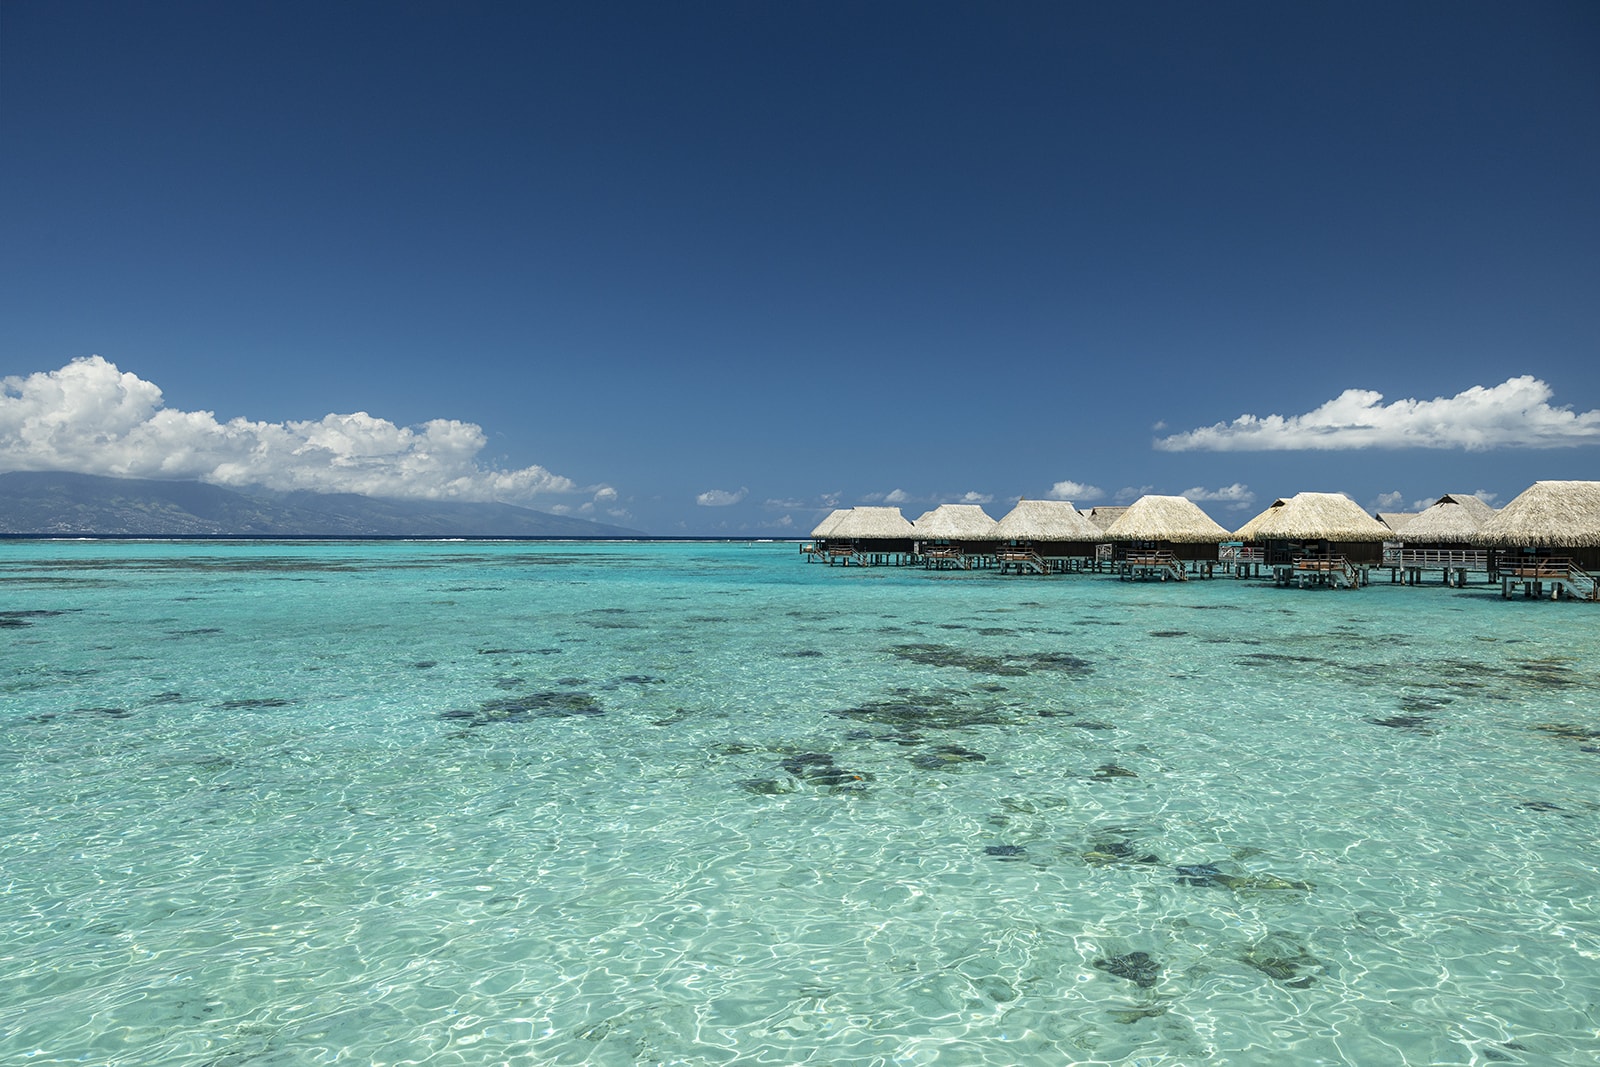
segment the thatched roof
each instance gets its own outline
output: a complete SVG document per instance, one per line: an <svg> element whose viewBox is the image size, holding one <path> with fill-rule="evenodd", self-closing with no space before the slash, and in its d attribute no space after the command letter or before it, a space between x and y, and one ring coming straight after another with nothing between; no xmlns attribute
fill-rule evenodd
<svg viewBox="0 0 1600 1067"><path fill-rule="evenodd" d="M1414 544L1437 543L1477 543L1481 525L1495 514L1494 510L1475 496L1468 494L1447 494L1406 524L1401 532L1403 542Z"/></svg>
<svg viewBox="0 0 1600 1067"><path fill-rule="evenodd" d="M832 539L889 539L910 538L913 534L913 524L903 516L898 507L876 506L858 506L851 509L839 519L826 536Z"/></svg>
<svg viewBox="0 0 1600 1067"><path fill-rule="evenodd" d="M1303 492L1291 498L1278 500L1236 532L1235 537L1244 541L1286 540L1293 541L1324 540L1332 542L1380 542L1391 538L1394 531L1370 516L1344 494Z"/></svg>
<svg viewBox="0 0 1600 1067"><path fill-rule="evenodd" d="M848 513L850 509L834 509L811 533L812 538L824 538L829 537L834 526Z"/></svg>
<svg viewBox="0 0 1600 1067"><path fill-rule="evenodd" d="M1088 509L1081 513L1100 530L1106 530L1129 510L1129 506L1096 506Z"/></svg>
<svg viewBox="0 0 1600 1067"><path fill-rule="evenodd" d="M1196 504L1182 496L1147 495L1139 499L1106 529L1105 536L1110 541L1162 541L1174 543L1219 543L1230 538L1230 533L1204 513Z"/></svg>
<svg viewBox="0 0 1600 1067"><path fill-rule="evenodd" d="M966 504L943 504L920 517L913 523L916 537L929 540L974 541L993 540L996 520L983 511L982 506Z"/></svg>
<svg viewBox="0 0 1600 1067"><path fill-rule="evenodd" d="M1023 499L997 523L992 536L999 540L1024 540L1040 542L1098 542L1104 540L1104 532L1075 510L1071 503L1062 501Z"/></svg>
<svg viewBox="0 0 1600 1067"><path fill-rule="evenodd" d="M1396 533L1401 531L1409 522L1417 517L1419 513L1415 512L1387 512L1381 511L1376 513L1376 519Z"/></svg>
<svg viewBox="0 0 1600 1067"><path fill-rule="evenodd" d="M1478 536L1479 543L1498 547L1546 547L1579 548L1600 547L1600 481L1540 481L1514 499L1481 526Z"/></svg>

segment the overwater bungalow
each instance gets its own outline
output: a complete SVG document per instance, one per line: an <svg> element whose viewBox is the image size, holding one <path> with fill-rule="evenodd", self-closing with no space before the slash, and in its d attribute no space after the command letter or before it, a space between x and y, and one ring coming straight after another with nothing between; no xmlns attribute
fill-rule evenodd
<svg viewBox="0 0 1600 1067"><path fill-rule="evenodd" d="M993 565L997 540L995 532L997 522L978 505L962 504L945 504L925 513L913 523L915 550L926 568L970 569L976 566Z"/></svg>
<svg viewBox="0 0 1600 1067"><path fill-rule="evenodd" d="M1075 509L1071 503L1062 501L1023 499L995 525L994 535L997 542L996 557L1002 572L1032 573L1045 574L1084 569L1093 563L1096 545L1104 540L1103 532Z"/></svg>
<svg viewBox="0 0 1600 1067"><path fill-rule="evenodd" d="M1477 536L1483 545L1500 550L1495 568L1502 585L1502 595L1509 598L1519 585L1526 596L1543 596L1547 587L1552 598L1572 597L1594 601L1600 596L1600 481L1539 481L1482 524Z"/></svg>
<svg viewBox="0 0 1600 1067"><path fill-rule="evenodd" d="M814 559L819 558L826 559L829 534L838 523L851 509L843 508L834 510L815 527L810 535L811 540L801 544L800 552Z"/></svg>
<svg viewBox="0 0 1600 1067"><path fill-rule="evenodd" d="M1114 567L1122 579L1187 580L1190 574L1212 577L1218 560L1218 545L1232 536L1191 501L1181 496L1146 495L1128 507L1105 531L1104 535L1114 546Z"/></svg>
<svg viewBox="0 0 1600 1067"><path fill-rule="evenodd" d="M1400 581L1406 584L1420 584L1426 572L1439 571L1444 584L1464 585L1471 573L1489 574L1491 570L1490 552L1481 545L1478 535L1483 524L1496 513L1494 509L1473 494L1446 494L1404 524L1393 538L1384 544L1383 565L1390 569L1391 582Z"/></svg>
<svg viewBox="0 0 1600 1067"><path fill-rule="evenodd" d="M875 506L859 506L850 509L829 526L825 534L826 548L820 555L830 563L869 565L903 565L913 562L913 524L901 514L899 507Z"/></svg>
<svg viewBox="0 0 1600 1067"><path fill-rule="evenodd" d="M1275 500L1273 504L1234 533L1239 541L1263 547L1264 561L1278 584L1325 585L1349 589L1368 584L1370 568L1381 563L1383 542L1393 536L1391 529L1374 519L1342 493L1303 492L1291 498Z"/></svg>

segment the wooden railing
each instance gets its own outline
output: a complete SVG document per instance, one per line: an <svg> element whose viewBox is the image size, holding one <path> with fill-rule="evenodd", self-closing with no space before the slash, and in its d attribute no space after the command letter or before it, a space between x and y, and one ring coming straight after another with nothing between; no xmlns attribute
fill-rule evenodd
<svg viewBox="0 0 1600 1067"><path fill-rule="evenodd" d="M1008 548L997 551L997 558L1003 570L1014 564L1020 571L1025 568L1031 569L1041 574L1047 574L1049 569L1044 559L1036 552L1030 549Z"/></svg>
<svg viewBox="0 0 1600 1067"><path fill-rule="evenodd" d="M1325 576L1331 580L1337 575L1347 587L1356 588L1359 584L1359 573L1345 556L1330 556L1296 557L1292 562L1295 575L1310 575Z"/></svg>
<svg viewBox="0 0 1600 1067"><path fill-rule="evenodd" d="M1161 551L1152 552L1133 552L1128 554L1123 561L1124 572L1136 577L1141 572L1152 572L1161 573L1164 580L1169 575L1180 581L1187 581L1187 575L1182 564L1171 552Z"/></svg>
<svg viewBox="0 0 1600 1067"><path fill-rule="evenodd" d="M1432 569L1443 568L1485 571L1489 570L1489 555L1487 551L1466 549L1411 549L1385 546L1382 558L1382 565L1392 567L1408 567Z"/></svg>
<svg viewBox="0 0 1600 1067"><path fill-rule="evenodd" d="M1501 577L1530 581L1552 581L1564 583L1582 599L1600 600L1600 579L1581 568L1571 558L1557 557L1538 559L1524 559L1502 557L1498 569Z"/></svg>

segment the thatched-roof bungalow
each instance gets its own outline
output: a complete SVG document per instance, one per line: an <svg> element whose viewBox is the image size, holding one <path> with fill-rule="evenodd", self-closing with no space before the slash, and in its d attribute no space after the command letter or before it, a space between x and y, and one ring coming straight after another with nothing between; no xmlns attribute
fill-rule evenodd
<svg viewBox="0 0 1600 1067"><path fill-rule="evenodd" d="M1407 547L1476 544L1481 526L1495 515L1495 510L1476 496L1469 494L1446 494L1405 524L1399 531L1400 539Z"/></svg>
<svg viewBox="0 0 1600 1067"><path fill-rule="evenodd" d="M926 566L952 566L968 569L976 563L992 558L996 543L995 529L998 523L977 504L943 504L919 517L913 525L916 548Z"/></svg>
<svg viewBox="0 0 1600 1067"><path fill-rule="evenodd" d="M1212 575L1217 559L1217 546L1232 536L1191 501L1181 496L1146 495L1129 507L1103 532L1106 539L1113 543L1118 573L1126 577L1176 577L1183 580L1188 572Z"/></svg>
<svg viewBox="0 0 1600 1067"><path fill-rule="evenodd" d="M913 525L918 540L957 542L992 541L997 521L987 514L981 506L968 504L942 504L917 519Z"/></svg>
<svg viewBox="0 0 1600 1067"><path fill-rule="evenodd" d="M1044 573L1078 569L1093 561L1096 545L1104 540L1103 532L1075 509L1071 503L1063 501L1023 499L995 525L994 535L999 545L997 553L1002 570L1016 569L1020 572Z"/></svg>
<svg viewBox="0 0 1600 1067"><path fill-rule="evenodd" d="M914 529L912 523L904 518L898 507L860 506L850 509L825 528L826 547L822 553L830 562L869 564L903 564L911 561Z"/></svg>
<svg viewBox="0 0 1600 1067"><path fill-rule="evenodd" d="M1479 498L1470 494L1446 494L1406 522L1385 546L1383 564L1391 569L1391 582L1398 578L1409 584L1420 584L1426 571L1439 571L1445 584L1465 584L1469 572L1489 573L1489 553L1483 549L1478 539L1479 528L1496 512Z"/></svg>
<svg viewBox="0 0 1600 1067"><path fill-rule="evenodd" d="M1383 542L1395 535L1391 529L1368 515L1348 497L1335 493L1303 492L1291 498L1278 500L1234 533L1238 540L1265 547L1265 561L1280 584L1291 580L1348 586L1366 584L1366 569L1381 563Z"/></svg>
<svg viewBox="0 0 1600 1067"><path fill-rule="evenodd" d="M842 508L833 510L809 535L814 539L824 539L828 537L832 530L844 516L852 509Z"/></svg>
<svg viewBox="0 0 1600 1067"><path fill-rule="evenodd" d="M821 558L826 559L828 552L828 538L831 531L850 509L845 508L834 510L813 529L810 535L811 540L801 545L800 551L813 559Z"/></svg>
<svg viewBox="0 0 1600 1067"><path fill-rule="evenodd" d="M1481 525L1478 535L1481 544L1502 550L1498 566L1507 596L1512 582L1521 581L1542 583L1538 586L1524 585L1527 592L1538 594L1547 580L1556 592L1565 587L1569 593L1593 599L1597 594L1594 576L1600 575L1600 481L1538 481ZM1558 569L1566 578L1556 576Z"/></svg>

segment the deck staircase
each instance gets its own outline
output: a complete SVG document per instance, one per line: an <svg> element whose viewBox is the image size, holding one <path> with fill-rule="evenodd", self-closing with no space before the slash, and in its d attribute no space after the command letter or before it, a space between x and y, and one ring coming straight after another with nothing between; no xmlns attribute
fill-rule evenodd
<svg viewBox="0 0 1600 1067"><path fill-rule="evenodd" d="M957 569L970 570L973 565L973 559L965 554L961 548L953 545L941 545L924 548L921 553L923 566L927 569Z"/></svg>
<svg viewBox="0 0 1600 1067"><path fill-rule="evenodd" d="M1580 567L1571 559L1558 557L1545 559L1508 562L1503 561L1499 567L1503 596L1509 596L1511 587L1520 582L1529 593L1536 585L1551 584L1552 596L1564 594L1569 597L1593 602L1600 601L1600 579Z"/></svg>
<svg viewBox="0 0 1600 1067"><path fill-rule="evenodd" d="M1293 559L1293 571L1295 580L1302 586L1310 584L1325 585L1337 588L1359 588L1361 581L1360 571L1345 556L1305 556Z"/></svg>
<svg viewBox="0 0 1600 1067"><path fill-rule="evenodd" d="M1183 564L1171 552L1158 551L1129 554L1123 562L1122 573L1124 578L1188 581L1188 576Z"/></svg>
<svg viewBox="0 0 1600 1067"><path fill-rule="evenodd" d="M1002 574L1009 573L1013 567L1018 574L1030 573L1049 574L1049 566L1042 556L1031 549L1023 548L1009 548L998 551L997 556Z"/></svg>

